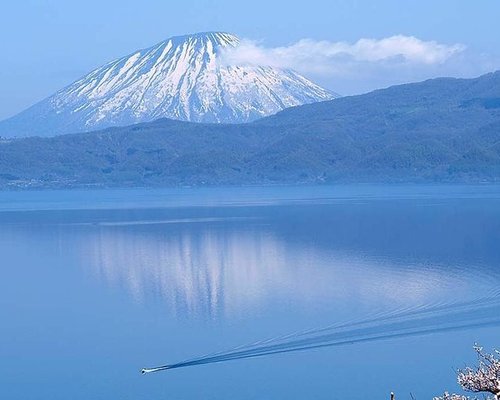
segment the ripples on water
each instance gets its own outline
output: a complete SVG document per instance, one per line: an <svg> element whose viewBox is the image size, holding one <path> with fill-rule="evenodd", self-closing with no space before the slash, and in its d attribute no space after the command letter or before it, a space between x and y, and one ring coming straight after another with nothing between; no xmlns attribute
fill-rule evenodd
<svg viewBox="0 0 500 400"><path fill-rule="evenodd" d="M176 363L157 367L142 369L142 373L148 373L208 364L259 357L268 356L285 353L382 340L387 340L399 338L483 327L500 324L500 296L494 292L492 297L486 298L479 298L474 301L466 302L451 302L445 305L435 306L421 306L405 310L397 310L375 315L370 319L347 322L322 328L312 329L264 340L217 353L212 353Z"/></svg>

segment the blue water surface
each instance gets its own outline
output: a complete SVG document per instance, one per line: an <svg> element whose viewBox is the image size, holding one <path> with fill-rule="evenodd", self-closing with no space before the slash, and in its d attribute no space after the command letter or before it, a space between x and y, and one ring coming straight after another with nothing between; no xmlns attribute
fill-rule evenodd
<svg viewBox="0 0 500 400"><path fill-rule="evenodd" d="M51 399L385 399L392 390L401 398L430 398L443 392L458 390L453 369L475 361L472 346L477 341L487 348L500 347L500 327L496 324L411 337L377 341L193 367L145 375L139 369L169 363L279 335L407 309L417 310L495 296L500 286L500 186L384 186L360 185L356 186L145 189L82 191L0 192L0 397L11 400Z"/></svg>

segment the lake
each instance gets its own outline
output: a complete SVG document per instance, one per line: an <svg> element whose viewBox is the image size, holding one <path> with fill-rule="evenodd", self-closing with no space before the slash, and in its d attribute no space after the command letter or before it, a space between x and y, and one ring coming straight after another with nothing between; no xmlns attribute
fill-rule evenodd
<svg viewBox="0 0 500 400"><path fill-rule="evenodd" d="M474 362L473 344L477 341L488 349L500 346L500 325L494 322L382 340L354 341L345 345L196 366L143 375L139 369L175 362L279 336L392 313L481 302L484 297L497 298L500 285L500 186L399 186L354 185L348 186L86 190L0 193L0 359L0 397L11 400L50 399L386 399L393 390L399 399L423 399L458 389L454 369Z"/></svg>

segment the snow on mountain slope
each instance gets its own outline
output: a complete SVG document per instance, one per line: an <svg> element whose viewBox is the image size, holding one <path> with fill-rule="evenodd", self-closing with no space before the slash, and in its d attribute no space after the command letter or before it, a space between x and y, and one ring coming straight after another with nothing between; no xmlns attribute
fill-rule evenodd
<svg viewBox="0 0 500 400"><path fill-rule="evenodd" d="M209 32L170 38L150 48L138 51L96 69L72 84L14 117L0 123L0 136L13 137L37 135L50 136L65 133L87 131L108 127L149 121L163 117L196 122L231 123L246 122L275 113L285 108L335 98L334 94L320 87L293 71L264 66L226 66L218 61L219 49L229 46L238 46L238 37L227 33Z"/></svg>

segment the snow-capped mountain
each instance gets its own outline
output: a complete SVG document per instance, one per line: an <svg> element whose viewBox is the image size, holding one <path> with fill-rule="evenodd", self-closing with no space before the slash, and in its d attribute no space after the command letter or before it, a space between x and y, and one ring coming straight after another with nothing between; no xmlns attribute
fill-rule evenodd
<svg viewBox="0 0 500 400"><path fill-rule="evenodd" d="M170 38L152 47L138 51L96 69L57 93L15 116L0 123L0 136L13 137L37 135L45 136L93 130L106 127L144 122L164 117L195 122L236 123L246 122L275 113L287 107L331 99L336 96L293 71L265 66L228 66L220 61L220 49L238 46L240 40L230 33L209 32Z"/></svg>

